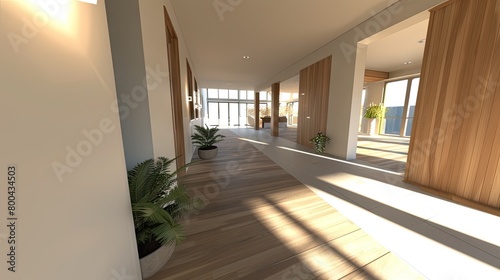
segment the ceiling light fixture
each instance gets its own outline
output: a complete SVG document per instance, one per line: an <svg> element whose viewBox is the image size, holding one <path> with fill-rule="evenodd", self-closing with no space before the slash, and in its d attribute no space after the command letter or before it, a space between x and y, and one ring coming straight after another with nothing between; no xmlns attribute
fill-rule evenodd
<svg viewBox="0 0 500 280"><path fill-rule="evenodd" d="M244 54L243 59L249 59L250 57L246 55L245 56Z"/></svg>
<svg viewBox="0 0 500 280"><path fill-rule="evenodd" d="M411 61L407 61L402 64L407 65L412 64L412 62Z"/></svg>

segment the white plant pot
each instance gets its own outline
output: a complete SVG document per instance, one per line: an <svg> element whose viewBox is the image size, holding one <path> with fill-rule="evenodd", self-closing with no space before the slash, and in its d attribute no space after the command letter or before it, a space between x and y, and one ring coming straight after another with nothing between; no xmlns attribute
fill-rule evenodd
<svg viewBox="0 0 500 280"><path fill-rule="evenodd" d="M371 136L377 135L377 119L373 118L374 119L367 119L367 134Z"/></svg>
<svg viewBox="0 0 500 280"><path fill-rule="evenodd" d="M198 156L202 159L211 159L216 157L218 153L218 148L214 146L211 146L215 148L209 149L202 149L198 148Z"/></svg>
<svg viewBox="0 0 500 280"><path fill-rule="evenodd" d="M142 279L147 279L151 277L164 267L170 258L173 253L175 248L175 244L170 245L162 246L155 251L148 255L140 259L140 264L142 276Z"/></svg>

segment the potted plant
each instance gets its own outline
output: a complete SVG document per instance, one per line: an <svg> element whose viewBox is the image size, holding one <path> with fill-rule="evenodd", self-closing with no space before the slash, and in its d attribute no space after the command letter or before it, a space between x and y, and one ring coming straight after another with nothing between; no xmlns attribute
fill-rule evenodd
<svg viewBox="0 0 500 280"><path fill-rule="evenodd" d="M143 280L149 278L161 269L166 263L172 254L175 246L184 238L183 230L178 218L196 209L196 205L183 186L177 185L177 171L170 171L170 165L175 159L168 159L160 156L157 160L149 159L138 164L128 172L128 181L137 243Z"/></svg>
<svg viewBox="0 0 500 280"><path fill-rule="evenodd" d="M379 120L383 118L385 113L385 109L382 103L381 103L377 105L372 102L368 107L365 112L364 116L367 120L368 118L367 130L367 134L374 136L377 132L377 120Z"/></svg>
<svg viewBox="0 0 500 280"><path fill-rule="evenodd" d="M198 154L201 159L210 159L216 157L218 152L218 148L215 144L224 140L225 136L218 134L219 130L217 126L210 128L206 124L204 128L203 126L195 125L196 132L191 136L194 145L198 147Z"/></svg>
<svg viewBox="0 0 500 280"><path fill-rule="evenodd" d="M330 142L331 139L322 132L318 132L314 137L310 139L310 143L313 143L315 148L316 152L322 154L320 153L325 153L325 148L326 144Z"/></svg>

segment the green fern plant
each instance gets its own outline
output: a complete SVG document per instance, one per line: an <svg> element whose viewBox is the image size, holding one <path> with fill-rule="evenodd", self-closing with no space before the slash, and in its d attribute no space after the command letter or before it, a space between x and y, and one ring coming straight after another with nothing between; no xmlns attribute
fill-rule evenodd
<svg viewBox="0 0 500 280"><path fill-rule="evenodd" d="M380 119L384 117L385 113L385 108L382 103L381 103L377 105L372 102L367 108L365 112L364 117L370 119Z"/></svg>
<svg viewBox="0 0 500 280"><path fill-rule="evenodd" d="M201 149L206 149L213 146L217 143L223 141L225 137L224 135L218 134L219 130L217 126L210 128L206 124L204 128L203 126L195 125L195 129L196 131L191 137L192 140L194 145L197 146Z"/></svg>
<svg viewBox="0 0 500 280"><path fill-rule="evenodd" d="M187 193L185 187L177 184L177 172L184 167L172 172L169 167L175 159L170 159L163 157L159 157L156 161L152 159L146 160L138 164L128 172L128 181L134 221L139 256L143 257L163 245L177 244L185 238L182 227L178 221L179 217L195 210L197 206L195 202Z"/></svg>

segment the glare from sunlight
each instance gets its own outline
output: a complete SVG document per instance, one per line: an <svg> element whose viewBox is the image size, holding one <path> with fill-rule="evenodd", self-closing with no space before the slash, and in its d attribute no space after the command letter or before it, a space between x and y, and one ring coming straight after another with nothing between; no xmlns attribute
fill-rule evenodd
<svg viewBox="0 0 500 280"><path fill-rule="evenodd" d="M295 152L313 156L318 157L329 160L343 163L351 165L374 170L386 173L397 175L402 175L399 173L386 170L357 163L345 160L338 159L323 155L315 154L317 153L303 151L282 146L275 146L278 148L287 150Z"/></svg>
<svg viewBox="0 0 500 280"><path fill-rule="evenodd" d="M67 33L71 31L74 24L75 16L77 15L75 6L76 0L66 0L62 1L50 0L22 0L15 3L23 5L25 10L30 15L25 18L25 24L38 32L50 26L58 29Z"/></svg>
<svg viewBox="0 0 500 280"><path fill-rule="evenodd" d="M258 141L245 138L239 138L237 139L253 143L262 145L266 145L266 146L270 144L267 143Z"/></svg>
<svg viewBox="0 0 500 280"><path fill-rule="evenodd" d="M329 248L333 244L325 245L323 239L328 240L328 237L319 236L314 239L309 232L315 230L302 223L299 224L288 216L293 216L293 209L287 209L285 213L272 204L267 202L264 199L256 198L247 201L246 203L260 222L270 230L289 250L293 251L300 260L303 267L300 270L293 266L286 270L302 271L303 276L312 277L316 277L319 275L328 275L332 273L331 269L332 267L331 262L335 260L341 262L345 261L343 256L339 255ZM283 275L291 271L282 271ZM345 265L349 265L347 261Z"/></svg>
<svg viewBox="0 0 500 280"><path fill-rule="evenodd" d="M78 1L86 3L88 3L96 5L98 0L78 0Z"/></svg>
<svg viewBox="0 0 500 280"><path fill-rule="evenodd" d="M395 186L379 181L352 174L341 172L326 174L316 178L331 185L333 181L335 187L343 189L347 191L345 194L341 189L336 192L355 200L355 195L359 195L358 199L362 198L366 198L401 211L424 220L430 220L438 224L481 240L494 244L498 243L497 233L500 228L499 218L492 215L484 215L460 205L427 195L413 190ZM450 214L446 214L446 219L436 215L443 212L448 213L453 213L456 215ZM485 231L480 225L488 224L491 230ZM466 217L470 222L463 223ZM442 209L448 209L446 212Z"/></svg>

